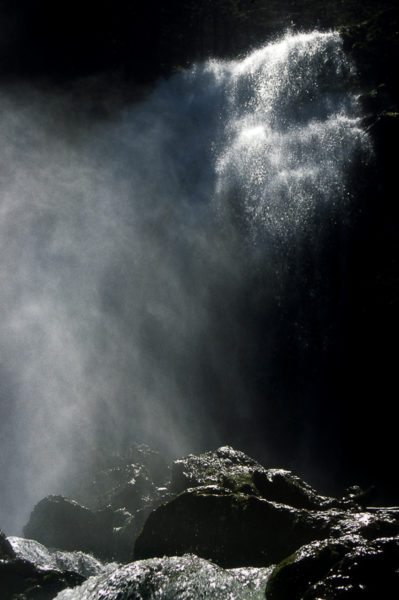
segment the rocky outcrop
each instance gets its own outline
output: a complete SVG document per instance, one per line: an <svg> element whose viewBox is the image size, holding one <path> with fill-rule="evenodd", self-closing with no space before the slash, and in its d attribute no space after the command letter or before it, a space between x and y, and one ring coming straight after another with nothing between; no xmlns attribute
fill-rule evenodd
<svg viewBox="0 0 399 600"><path fill-rule="evenodd" d="M169 467L161 455L143 444L133 444L124 455L109 456L100 466L90 468L83 483L76 487L71 489L71 495L80 502L96 510L108 505L114 509L125 508L132 512L142 509L145 504L152 501L159 493L159 488L163 487L169 479Z"/></svg>
<svg viewBox="0 0 399 600"><path fill-rule="evenodd" d="M4 600L50 600L54 598L57 593L67 587L73 587L82 583L85 578L78 574L66 571L64 572L55 569L41 568L28 561L21 559L16 558L9 560L0 560L0 597Z"/></svg>
<svg viewBox="0 0 399 600"><path fill-rule="evenodd" d="M364 585L367 590L375 590L379 576L396 585L394 565L399 537L399 509L366 507L371 494L353 485L341 499L324 496L288 470L267 468L243 453L225 445L215 451L197 455L192 454L173 462L170 483L166 481L170 471L167 466L157 481L165 484L158 488L144 465L131 463L111 465L96 476L91 490L101 491L96 503L92 495L90 503L98 509L83 506L75 501L58 496L47 497L35 507L24 533L46 545L65 550L85 551L108 559L133 560L137 561L119 570L117 578L122 588L130 591L145 578L150 589L158 589L159 580L153 580L153 566L166 578L173 565L202 572L198 580L203 581L203 568L210 569L212 577L227 577L225 569L244 569L243 580L248 585L249 570L273 572L267 585L267 600L274 600L328 597L332 599L341 597L344 581L346 587ZM87 590L100 594L111 584L106 572L82 586L82 599ZM378 575L365 579L368 563ZM49 567L59 564L64 565L63 552L58 552L61 563L50 562ZM27 547L24 556L28 557L39 550ZM11 552L6 540L2 537L3 552ZM381 557L387 554L386 565ZM242 598L238 591L234 598ZM41 569L43 561L35 566Z"/></svg>
<svg viewBox="0 0 399 600"><path fill-rule="evenodd" d="M364 542L360 537L345 536L341 538L318 541L313 542L301 548L284 560L275 568L267 585L268 600L276 600L286 598L293 600L300 600L308 588L314 583L318 581L355 546Z"/></svg>
<svg viewBox="0 0 399 600"><path fill-rule="evenodd" d="M282 469L266 469L257 462L243 453L235 450L228 446L224 446L215 451L206 453L196 456L191 454L186 457L174 462L172 469L171 490L176 493L192 487L211 485L216 485L228 491L258 496L267 500L283 503L298 508L319 508L336 506L340 505L338 500L319 495L312 487L289 471Z"/></svg>
<svg viewBox="0 0 399 600"><path fill-rule="evenodd" d="M399 585L399 575L398 571L399 557L399 538L383 538L374 541L366 546L358 545L333 566L323 578L308 589L303 596L304 600L316 600L321 597L332 598L336 600L347 600L355 598L363 599L370 598L386 598L394 596L398 593Z"/></svg>
<svg viewBox="0 0 399 600"><path fill-rule="evenodd" d="M171 494L164 485L169 476L169 469L162 457L145 445L136 445L131 447L126 456L110 459L108 465L98 470L91 479L77 489L79 501L61 496L48 496L36 505L24 530L24 536L38 541L46 546L71 551L78 550L91 553L102 559L126 561L131 557L134 540L151 511Z"/></svg>
<svg viewBox="0 0 399 600"><path fill-rule="evenodd" d="M139 559L166 555L171 556L184 554L188 552L209 559L226 568L245 566L265 567L280 560L296 548L300 539L302 543L327 536L328 521L318 514L267 501L257 496L240 493L230 493L216 486L204 486L194 489L189 489L151 513L136 541L134 553L134 558Z"/></svg>
<svg viewBox="0 0 399 600"><path fill-rule="evenodd" d="M378 598L389 597L399 589L399 576L397 570L399 562L399 537L391 538L379 538L368 544L361 536L346 536L338 539L328 539L321 542L315 542L300 549L277 566L268 581L266 593L267 600L317 600L317 598L341 599L364 598Z"/></svg>
<svg viewBox="0 0 399 600"><path fill-rule="evenodd" d="M12 547L15 557L34 564L36 567L67 572L75 573L85 578L101 574L110 572L118 567L118 563L103 563L91 555L80 551L67 552L46 547L35 540L12 536L9 536L8 541Z"/></svg>
<svg viewBox="0 0 399 600"><path fill-rule="evenodd" d="M61 496L48 496L38 503L32 513L29 521L24 529L24 536L34 539L49 547L55 547L70 551L79 550L103 557L107 554L107 550L112 544L111 540L112 530L112 511L104 511L94 512L75 501Z"/></svg>
<svg viewBox="0 0 399 600"><path fill-rule="evenodd" d="M188 600L209 598L215 600L261 600L264 596L265 585L269 574L269 569L244 569L224 570L212 563L193 555L187 555L180 557L170 557L158 558L134 562L117 570L109 576L103 576L92 578L83 584L72 596L70 591L66 590L58 596L56 600L86 600L119 600L126 598L138 600L160 599L171 599Z"/></svg>
<svg viewBox="0 0 399 600"><path fill-rule="evenodd" d="M361 535L365 539L399 534L399 522L395 511L383 510L365 510L360 507L368 498L356 485L350 488L342 499L329 498L319 494L305 482L288 471L280 469L266 469L254 460L230 447L222 447L215 451L196 456L190 455L175 462L172 469L171 490L180 492L175 498L165 503L150 514L135 543L134 558L140 559L166 555L180 555L189 552L211 560L224 567L251 566L266 566L279 561L304 544L317 540Z"/></svg>
<svg viewBox="0 0 399 600"><path fill-rule="evenodd" d="M80 504L74 500L60 496L48 496L39 502L34 509L28 522L24 529L24 536L38 541L46 546L69 551L81 551L89 553L104 560L115 560L126 561L131 557L134 539L151 510L151 506L141 510L134 516L127 510L123 508L114 509L110 505L96 511Z"/></svg>
<svg viewBox="0 0 399 600"><path fill-rule="evenodd" d="M16 558L16 555L10 543L7 539L3 531L0 530L0 560L10 560Z"/></svg>

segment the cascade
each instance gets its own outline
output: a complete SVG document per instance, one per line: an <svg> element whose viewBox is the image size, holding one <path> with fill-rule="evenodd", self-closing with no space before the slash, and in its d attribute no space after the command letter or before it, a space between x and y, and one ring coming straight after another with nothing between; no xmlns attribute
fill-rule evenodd
<svg viewBox="0 0 399 600"><path fill-rule="evenodd" d="M208 61L159 83L145 100L105 118L75 119L67 99L25 90L3 89L0 100L1 161L0 286L1 413L0 418L2 502L0 524L10 534L18 534L34 503L47 493L63 492L69 479L78 477L79 465L91 451L122 447L130 441L147 442L171 454L253 439L255 445L272 444L273 412L292 390L285 387L298 381L294 356L287 361L288 373L280 374L275 364L295 348L311 345L308 322L322 312L330 287L319 284L320 270L312 265L310 276L304 266L323 243L323 235L339 222L350 203L350 169L370 151L356 97L347 82L353 74L337 32L288 35L236 61ZM309 307L300 305L309 291ZM292 341L281 343L281 331Z"/></svg>

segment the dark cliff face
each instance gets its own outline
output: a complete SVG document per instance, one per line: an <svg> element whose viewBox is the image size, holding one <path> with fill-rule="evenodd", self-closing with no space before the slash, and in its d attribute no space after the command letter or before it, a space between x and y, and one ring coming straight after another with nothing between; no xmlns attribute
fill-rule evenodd
<svg viewBox="0 0 399 600"><path fill-rule="evenodd" d="M135 3L124 0L95 2L91 0L82 3L75 0L54 3L48 0L25 0L15 3L10 0L3 0L0 4L2 39L0 51L2 74L33 77L48 77L61 80L117 69L128 79L149 81L161 74L211 56L234 56L273 38L288 29L327 29L360 23L377 15L394 4L388 0L339 2L329 1L321 3L315 0L272 0L267 2L263 0L172 0L166 3L150 0ZM387 22L387 28L392 30L392 23Z"/></svg>

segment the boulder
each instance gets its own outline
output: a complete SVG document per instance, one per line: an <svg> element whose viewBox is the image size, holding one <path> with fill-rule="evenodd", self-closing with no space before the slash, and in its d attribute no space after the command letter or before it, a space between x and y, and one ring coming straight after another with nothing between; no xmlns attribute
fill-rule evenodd
<svg viewBox="0 0 399 600"><path fill-rule="evenodd" d="M337 599L361 599L390 597L394 590L399 590L399 578L397 570L399 562L399 537L377 539L369 542L364 537L348 535L337 539L330 538L319 542L313 542L301 548L277 565L267 583L266 594L267 600L316 600L320 598Z"/></svg>
<svg viewBox="0 0 399 600"><path fill-rule="evenodd" d="M77 591L76 597L67 590L58 595L56 600L70 600L75 597L93 600L110 600L133 599L137 600L162 599L171 599L188 600L197 599L228 600L258 600L263 597L269 569L253 569L225 570L210 562L193 555L186 555L181 557L165 557L139 561L126 565L115 571L111 575L92 578L83 584Z"/></svg>
<svg viewBox="0 0 399 600"><path fill-rule="evenodd" d="M349 510L342 513L338 521L330 528L335 538L347 535L359 535L370 541L380 537L393 537L399 535L399 508L383 508L369 508L361 511L355 510Z"/></svg>
<svg viewBox="0 0 399 600"><path fill-rule="evenodd" d="M163 458L145 445L133 445L125 456L110 457L106 464L95 473L93 479L88 477L79 484L75 490L79 499L84 500L84 504L62 496L48 496L36 505L24 530L24 536L37 540L46 546L67 550L78 550L91 553L100 558L109 560L128 561L132 554L134 540L150 512L171 495L166 487L156 487L166 482L169 476L169 470Z"/></svg>
<svg viewBox="0 0 399 600"><path fill-rule="evenodd" d="M357 546L349 552L329 570L325 577L310 587L303 596L303 600L317 600L321 598L327 598L331 600L365 600L389 598L397 597L399 588L399 574L398 570L399 560L399 537L394 538L381 538L365 545Z"/></svg>
<svg viewBox="0 0 399 600"><path fill-rule="evenodd" d="M169 478L169 470L164 458L144 444L134 444L129 449L126 454L109 457L102 466L95 469L93 473L89 471L77 487L71 489L71 495L90 508L97 509L110 505L115 509L124 508L133 513L159 497L159 486L164 486Z"/></svg>
<svg viewBox="0 0 399 600"><path fill-rule="evenodd" d="M82 583L86 579L77 573L63 572L59 570L45 568L40 568L28 561L20 559L15 559L10 561L0 561L0 597L4 600L52 600L58 592L68 587L73 587Z"/></svg>
<svg viewBox="0 0 399 600"><path fill-rule="evenodd" d="M139 464L145 467L151 479L156 486L162 486L169 480L169 467L164 458L158 453L145 444L133 444L130 448L124 461L128 460L130 463Z"/></svg>
<svg viewBox="0 0 399 600"><path fill-rule="evenodd" d="M337 539L332 538L320 541L315 541L299 549L280 563L274 570L267 584L267 600L301 600L305 592L315 583L322 579L334 565L338 562L352 549L357 545L365 547L365 540L358 536L347 536Z"/></svg>
<svg viewBox="0 0 399 600"><path fill-rule="evenodd" d="M97 487L97 501L104 506L109 505L114 509L124 508L133 513L149 503L157 494L155 485L151 479L146 468L142 465L130 464L111 469L102 473L95 483L94 492Z"/></svg>
<svg viewBox="0 0 399 600"><path fill-rule="evenodd" d="M0 530L0 560L11 560L17 557L10 543L7 539L3 531Z"/></svg>
<svg viewBox="0 0 399 600"><path fill-rule="evenodd" d="M90 553L103 558L112 558L109 553L112 546L112 512L104 510L95 512L73 500L59 496L48 496L39 502L34 509L24 530L25 537L34 539L49 547L54 547L64 550L79 550Z"/></svg>
<svg viewBox="0 0 399 600"><path fill-rule="evenodd" d="M196 456L190 455L173 463L171 489L175 491L184 490L173 499L163 504L150 514L135 542L134 558L141 559L165 555L179 555L189 552L214 561L222 567L252 566L256 567L269 565L280 561L302 546L313 541L359 536L367 540L383 537L399 535L399 524L398 513L395 509L363 509L360 505L367 501L369 495L356 486L348 489L346 495L340 500L320 495L305 482L290 472L282 469L266 469L244 454L229 447L222 447L215 451Z"/></svg>
<svg viewBox="0 0 399 600"><path fill-rule="evenodd" d="M34 540L11 536L8 539L14 551L17 558L31 563L37 568L41 568L76 573L86 578L104 573L108 573L118 567L118 563L104 563L95 558L91 555L79 551L67 552L48 548Z"/></svg>
<svg viewBox="0 0 399 600"><path fill-rule="evenodd" d="M135 560L153 557L181 555L188 553L192 553L215 562L222 567L240 567L244 566L263 567L281 560L300 546L313 540L327 538L333 524L337 523L342 515L338 513L327 515L321 512L301 510L266 500L262 498L237 492L233 493L216 486L204 486L189 489L151 513L136 540L134 554Z"/></svg>
<svg viewBox="0 0 399 600"><path fill-rule="evenodd" d="M184 458L174 462L172 469L171 489L175 494L189 488L210 485L216 485L227 490L255 495L271 501L287 504L297 508L320 509L344 505L334 498L328 498L317 493L312 487L289 471L282 469L266 469L253 459L243 453L228 446L224 446L215 451L202 454L197 456L191 454Z"/></svg>
<svg viewBox="0 0 399 600"><path fill-rule="evenodd" d="M212 451L197 455L190 454L184 458L175 461L172 466L171 485L171 491L174 493L179 493L189 488L207 485L225 485L234 482L236 487L243 486L248 486L251 490L255 489L252 484L252 474L258 470L263 470L263 468L258 462L239 451L235 450L229 446L224 446L214 451Z"/></svg>

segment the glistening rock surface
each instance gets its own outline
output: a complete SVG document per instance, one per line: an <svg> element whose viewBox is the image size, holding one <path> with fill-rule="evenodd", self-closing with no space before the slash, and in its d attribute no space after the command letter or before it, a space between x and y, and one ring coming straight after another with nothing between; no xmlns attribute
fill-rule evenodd
<svg viewBox="0 0 399 600"><path fill-rule="evenodd" d="M211 598L215 600L260 600L264 598L266 581L270 573L270 569L252 569L224 570L208 561L204 560L192 555L186 555L182 557L163 558L138 561L121 568L109 576L102 576L90 579L79 588L72 590L66 590L57 596L57 600L120 600L124 599L145 600L177 599L182 600L187 600Z"/></svg>
<svg viewBox="0 0 399 600"><path fill-rule="evenodd" d="M158 482L165 481L165 485L158 488L142 465L131 463L112 465L96 476L94 488L101 491L96 503L94 495L90 496L93 510L61 497L48 497L36 506L26 529L48 544L62 549L87 550L88 545L96 555L112 557L123 548L125 561L135 558L135 562L110 572L113 567L78 587L63 591L59 598L63 600L105 599L112 600L130 593L136 598L264 598L267 579L267 600L279 600L376 598L378 582L383 581L381 589L397 586L399 508L366 507L369 495L353 485L341 499L325 497L289 471L265 467L243 453L226 446L213 451L176 460L172 468L172 480L168 482L169 468L159 475ZM44 559L52 567L57 556L62 558L60 565L64 572L68 565L62 560L63 552L43 552L37 543L26 541L25 556L37 562L35 569L42 568ZM132 493L115 496L115 490L126 489L126 484ZM105 501L116 497L125 499L107 506ZM3 537L5 551L11 551ZM33 557L39 549L39 560Z"/></svg>
<svg viewBox="0 0 399 600"><path fill-rule="evenodd" d="M136 559L167 555L181 555L188 552L210 559L224 567L253 566L266 566L280 560L292 552L299 545L328 536L329 528L336 515L329 519L320 513L296 509L289 506L268 501L257 496L240 493L230 493L216 486L205 486L197 488L189 489L151 513L136 541L134 555Z"/></svg>
<svg viewBox="0 0 399 600"><path fill-rule="evenodd" d="M260 496L265 499L286 504L298 508L324 508L341 505L336 499L326 497L319 494L309 485L289 471L282 469L266 469L257 462L243 453L228 446L224 446L216 450L196 456L191 454L174 462L172 470L171 490L177 493L189 488L207 485L216 485L227 490Z"/></svg>
<svg viewBox="0 0 399 600"><path fill-rule="evenodd" d="M24 535L28 538L33 538L45 545L71 551L78 550L92 553L99 556L107 556L107 550L112 544L111 538L112 534L112 515L111 511L94 512L75 501L61 496L48 496L38 503L32 513L29 521L24 530Z"/></svg>
<svg viewBox="0 0 399 600"><path fill-rule="evenodd" d="M77 500L60 496L47 496L36 505L24 530L25 536L36 540L47 546L69 551L78 550L91 553L102 559L111 560L126 561L131 558L135 538L151 511L170 495L168 489L164 486L169 477L169 468L161 456L144 445L133 445L125 456L110 457L106 465L101 466L76 489Z"/></svg>
<svg viewBox="0 0 399 600"><path fill-rule="evenodd" d="M16 555L10 543L7 539L3 531L0 530L0 560L10 560L16 558Z"/></svg>
<svg viewBox="0 0 399 600"><path fill-rule="evenodd" d="M355 599L387 598L397 594L399 587L398 567L399 563L399 538L379 538L370 543L358 536L347 536L335 540L331 539L313 543L301 548L275 568L267 584L266 596L267 600L316 600L320 598L337 599Z"/></svg>
<svg viewBox="0 0 399 600"><path fill-rule="evenodd" d="M56 569L41 568L28 561L21 559L14 559L9 561L0 560L0 596L2 600L51 600L61 590L67 587L72 587L80 584L84 581L84 577L67 571L63 572Z"/></svg>

